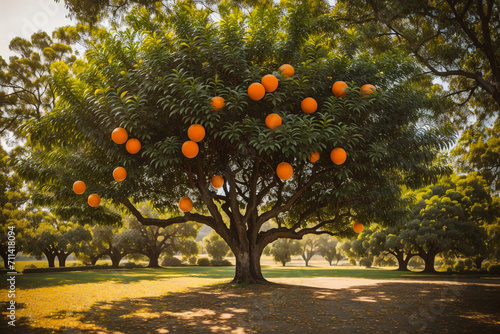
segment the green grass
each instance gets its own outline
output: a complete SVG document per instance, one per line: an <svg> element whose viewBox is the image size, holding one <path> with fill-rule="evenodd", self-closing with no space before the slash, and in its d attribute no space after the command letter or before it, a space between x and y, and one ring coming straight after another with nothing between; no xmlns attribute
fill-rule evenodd
<svg viewBox="0 0 500 334"><path fill-rule="evenodd" d="M113 281L124 284L146 280L145 281L165 279L177 277L194 277L216 279L231 279L234 274L235 267L210 267L187 266L181 267L118 269L97 270L93 271L25 274L20 276L18 282L20 288L34 288L68 284L80 284ZM376 279L417 279L440 278L448 275L436 274L428 274L413 272L402 272L386 269L369 269L346 266L330 267L286 267L262 266L263 273L266 278L284 278L289 277L293 278L330 277L346 277Z"/></svg>
<svg viewBox="0 0 500 334"><path fill-rule="evenodd" d="M38 268L48 268L48 262L45 260L30 260L26 261L16 261L15 264L16 269L18 272L22 272L27 266L34 265ZM66 267L71 267L75 265L80 266L84 265L80 261L76 260L71 260L73 261L66 261ZM111 261L109 260L99 260L96 264L101 265L107 264L111 265ZM56 259L55 264L56 268L58 266L58 262Z"/></svg>

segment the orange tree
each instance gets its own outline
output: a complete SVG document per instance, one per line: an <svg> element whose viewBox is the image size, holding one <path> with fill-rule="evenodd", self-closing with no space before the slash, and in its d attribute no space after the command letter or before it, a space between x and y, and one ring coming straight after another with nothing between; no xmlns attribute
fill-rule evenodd
<svg viewBox="0 0 500 334"><path fill-rule="evenodd" d="M56 108L40 120L25 125L33 151L30 157L19 163L19 173L36 184L41 193L36 198L40 204L57 206L56 212L63 216L77 215L83 219L105 220L108 205L122 205L144 225L167 226L191 221L209 225L226 241L236 258L235 282L265 282L260 266L260 256L265 246L280 238L300 239L307 234L350 235L353 220L365 223L376 220L390 224L400 211L400 185L419 186L447 170L432 165L438 150L450 144L449 128L426 126L422 116L431 114L432 101L410 83L420 71L402 55L391 51L372 59L364 55L353 55L336 47L337 26L330 16L325 3L293 1L257 6L247 15L225 1L215 14L187 2L177 3L165 12L150 13L140 9L133 10L118 30L96 30L83 60L77 62L70 68L63 63L55 63L52 68L57 99ZM131 155L125 146L112 141L112 131L119 127L125 129L129 137L141 143L140 151ZM137 204L148 200L157 208L178 213L167 219L147 217L137 209ZM249 98L248 88L267 74L274 76L278 85L274 92L267 83L268 92L259 93L259 85ZM197 144L189 142L188 129L194 124L202 125L206 135ZM283 162L290 164L294 173L287 181L277 176L276 167ZM335 81L345 81L348 87L344 97L337 97L331 92ZM92 192L100 195L107 205L89 206L86 199ZM74 194L71 186L75 180L83 180L87 186L83 195ZM123 181L115 181L112 175L116 166L125 168L127 175ZM214 175L222 176L222 187L216 190L210 183ZM335 147L346 151L345 162L342 156L329 157ZM360 93L360 85L374 84L377 90ZM260 230L266 221L276 221L275 228ZM194 203L192 210L187 199L182 200L183 213L176 206L184 196ZM314 98L318 107L309 99L303 112L300 104L307 97ZM212 97L223 97L223 104L211 104ZM266 127L266 116L278 114L268 122L279 126ZM311 153L319 152L319 160L310 163ZM281 67L285 62L294 68Z"/></svg>

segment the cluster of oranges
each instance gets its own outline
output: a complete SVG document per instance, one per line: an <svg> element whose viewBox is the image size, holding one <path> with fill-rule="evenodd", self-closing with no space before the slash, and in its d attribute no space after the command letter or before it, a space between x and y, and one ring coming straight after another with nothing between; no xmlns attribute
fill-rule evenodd
<svg viewBox="0 0 500 334"><path fill-rule="evenodd" d="M128 132L123 128L119 127L114 129L111 135L113 142L120 145L125 143L126 150L131 154L135 154L139 152L141 148L141 144L139 140L135 138L128 138ZM122 167L116 167L113 171L112 175L115 180L120 182L126 179L127 175L126 169ZM73 191L77 194L83 194L86 189L86 184L80 180L73 183ZM96 207L100 204L101 200L100 196L95 193L91 193L88 198L88 204L92 207Z"/></svg>
<svg viewBox="0 0 500 334"><path fill-rule="evenodd" d="M266 93L274 92L278 87L279 82L275 75L268 74L262 77L261 82L255 82L249 85L248 90L248 96L253 100L258 101L265 97ZM277 167L276 172L278 177L283 180L287 180L293 176L293 168L288 162L282 162ZM305 97L301 103L301 110L307 114L313 114L318 108L318 103L313 97ZM331 150L330 157L335 164L340 165L346 161L347 157L346 151L342 148L338 147ZM265 123L268 128L273 130L282 125L282 118L276 113L270 113L265 119ZM338 81L333 84L332 89L333 94L338 98L345 97L347 93L348 85L343 81ZM294 68L288 64L284 64L279 69L282 77L287 78L292 77L295 72ZM360 91L362 96L366 96L372 93L376 90L373 85L367 84L361 87ZM309 159L311 163L317 162L321 155L317 152L312 152Z"/></svg>
<svg viewBox="0 0 500 334"><path fill-rule="evenodd" d="M181 150L184 156L190 159L196 157L199 152L199 148L198 143L203 140L206 134L204 127L200 124L192 124L188 129L187 134L190 139L183 143ZM264 98L265 94L274 92L278 87L279 83L278 78L272 74L268 74L262 77L261 82L255 82L249 85L247 92L249 97L253 100L258 101ZM139 152L141 148L141 144L139 140L135 138L128 138L128 132L123 128L119 127L114 129L111 136L114 143L121 145L125 144L126 150L131 154L135 154ZM276 173L279 178L283 180L289 180L293 175L293 167L287 162L281 162L276 169ZM318 103L313 97L305 97L301 103L301 110L307 114L313 114L318 108ZM330 159L337 165L343 164L347 158L347 153L342 147L336 147L330 153ZM336 81L332 87L332 92L336 98L346 97L348 85L343 81ZM265 123L268 128L273 130L282 125L282 118L276 113L271 113L265 119ZM188 212L192 210L193 206L193 201L188 197L183 197L179 202L179 208L184 212ZM289 78L293 76L295 72L294 68L288 64L284 64L279 69L280 73L283 78ZM216 96L211 99L212 110L217 111L221 109L225 106L225 101L223 97ZM122 167L116 167L113 172L113 179L120 182L126 179L127 171ZM211 185L216 189L222 188L224 182L223 176L218 175L214 175L211 180ZM98 194L93 193L88 196L88 204L93 207L99 206L101 200ZM73 189L76 194L81 194L85 192L86 186L83 181L76 181L73 186ZM366 84L361 87L360 92L362 96L366 96L377 90L373 85ZM317 162L320 158L320 153L316 151L311 153L309 159L311 163ZM360 233L363 229L363 225L359 223L354 223L353 228L355 232Z"/></svg>

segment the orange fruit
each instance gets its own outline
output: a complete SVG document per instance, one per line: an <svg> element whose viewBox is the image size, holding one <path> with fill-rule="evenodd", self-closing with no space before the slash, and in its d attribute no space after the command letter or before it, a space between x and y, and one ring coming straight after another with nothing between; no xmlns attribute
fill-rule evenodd
<svg viewBox="0 0 500 334"><path fill-rule="evenodd" d="M225 99L219 96L216 96L212 98L210 103L214 107L211 109L215 110L219 110L222 109L225 105Z"/></svg>
<svg viewBox="0 0 500 334"><path fill-rule="evenodd" d="M188 129L188 135L189 139L195 142L200 142L205 136L205 130L203 126L199 124L192 124Z"/></svg>
<svg viewBox="0 0 500 334"><path fill-rule="evenodd" d="M81 194L85 192L86 188L86 184L82 181L75 181L73 185L73 191L77 194Z"/></svg>
<svg viewBox="0 0 500 334"><path fill-rule="evenodd" d="M361 233L363 231L364 227L361 223L355 222L354 222L353 226L353 230L357 233Z"/></svg>
<svg viewBox="0 0 500 334"><path fill-rule="evenodd" d="M131 154L135 154L139 152L141 148L141 144L139 140L135 138L130 138L126 143L126 150Z"/></svg>
<svg viewBox="0 0 500 334"><path fill-rule="evenodd" d="M117 181L121 181L125 180L125 179L127 175L127 171L122 167L118 167L114 169L113 174L113 178Z"/></svg>
<svg viewBox="0 0 500 334"><path fill-rule="evenodd" d="M306 97L301 103L301 107L302 111L308 114L314 113L317 109L318 105L315 99L314 99L310 97Z"/></svg>
<svg viewBox="0 0 500 334"><path fill-rule="evenodd" d="M122 144L126 142L128 138L128 134L126 130L123 128L119 127L114 129L111 136L112 136L112 140L117 144Z"/></svg>
<svg viewBox="0 0 500 334"><path fill-rule="evenodd" d="M282 121L281 117L277 114L275 113L271 113L266 117L265 122L266 126L270 129L273 130L278 127L282 125Z"/></svg>
<svg viewBox="0 0 500 334"><path fill-rule="evenodd" d="M96 207L100 204L101 200L100 196L98 194L92 193L94 194L89 195L88 200L88 204L92 207Z"/></svg>
<svg viewBox="0 0 500 334"><path fill-rule="evenodd" d="M260 100L265 96L265 92L266 92L264 87L261 83L255 82L256 83L252 83L248 88L248 94L251 99L256 101Z"/></svg>
<svg viewBox="0 0 500 334"><path fill-rule="evenodd" d="M376 87L370 84L366 84L362 86L361 85L360 91L362 96L367 96L371 94L376 91Z"/></svg>
<svg viewBox="0 0 500 334"><path fill-rule="evenodd" d="M315 151L317 152L312 152L309 159L311 163L314 163L320 159L320 155L319 152Z"/></svg>
<svg viewBox="0 0 500 334"><path fill-rule="evenodd" d="M212 177L211 182L212 186L216 189L217 189L221 188L224 183L224 179L220 175L216 175Z"/></svg>
<svg viewBox="0 0 500 334"><path fill-rule="evenodd" d="M287 64L283 64L279 69L281 73L281 75L285 77L289 77L293 76L295 72L293 67L291 65Z"/></svg>
<svg viewBox="0 0 500 334"><path fill-rule="evenodd" d="M193 207L193 203L191 199L187 197L183 197L179 202L179 207L183 212L187 212L191 211Z"/></svg>
<svg viewBox="0 0 500 334"><path fill-rule="evenodd" d="M343 164L346 160L347 157L346 152L343 148L334 148L331 152L330 157L332 161L333 162L338 165L339 165Z"/></svg>
<svg viewBox="0 0 500 334"><path fill-rule="evenodd" d="M182 154L188 158L193 158L197 156L199 152L199 147L197 143L193 141L186 141L182 146Z"/></svg>
<svg viewBox="0 0 500 334"><path fill-rule="evenodd" d="M266 92L272 92L276 90L278 86L278 80L274 75L270 74L266 75L261 79L262 86L263 85L264 87Z"/></svg>
<svg viewBox="0 0 500 334"><path fill-rule="evenodd" d="M348 85L343 81L338 81L333 84L332 89L333 94L337 97L345 97L347 92L347 89Z"/></svg>
<svg viewBox="0 0 500 334"><path fill-rule="evenodd" d="M279 178L283 180L287 180L292 177L293 173L293 168L290 164L286 162L279 163L276 169L276 172Z"/></svg>

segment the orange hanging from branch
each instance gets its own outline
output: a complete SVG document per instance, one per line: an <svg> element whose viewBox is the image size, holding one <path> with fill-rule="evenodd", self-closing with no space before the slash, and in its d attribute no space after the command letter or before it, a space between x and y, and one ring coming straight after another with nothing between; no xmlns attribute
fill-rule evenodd
<svg viewBox="0 0 500 334"><path fill-rule="evenodd" d="M282 121L281 117L277 114L275 113L271 113L266 117L265 122L266 126L270 129L273 130L278 127L282 125Z"/></svg>
<svg viewBox="0 0 500 334"><path fill-rule="evenodd" d="M128 134L126 130L123 128L119 127L114 129L111 136L112 136L112 140L117 144L121 144L125 143L128 139Z"/></svg>
<svg viewBox="0 0 500 334"><path fill-rule="evenodd" d="M223 98L219 96L216 96L212 98L210 102L213 107L212 109L216 111L221 109L225 106L225 102L224 98Z"/></svg>
<svg viewBox="0 0 500 334"><path fill-rule="evenodd" d="M262 77L261 82L264 87L266 92L274 92L277 88L279 83L277 78L273 75L271 74L269 74Z"/></svg>
<svg viewBox="0 0 500 334"><path fill-rule="evenodd" d="M86 184L82 181L75 181L73 185L73 191L77 194L81 194L85 192L86 188Z"/></svg>
<svg viewBox="0 0 500 334"><path fill-rule="evenodd" d="M310 114L314 113L317 109L318 105L315 99L310 97L306 97L301 103L301 107L302 111L306 113L306 114Z"/></svg>
<svg viewBox="0 0 500 334"><path fill-rule="evenodd" d="M338 165L339 165L343 164L346 160L347 157L346 152L343 148L334 148L331 152L330 157L332 161L333 162Z"/></svg>
<svg viewBox="0 0 500 334"><path fill-rule="evenodd" d="M338 81L333 84L332 89L333 94L337 97L345 97L347 93L347 91L348 85L343 81Z"/></svg>
<svg viewBox="0 0 500 334"><path fill-rule="evenodd" d="M362 232L364 228L363 224L356 222L355 221L353 225L353 229L356 233L360 233Z"/></svg>
<svg viewBox="0 0 500 334"><path fill-rule="evenodd" d="M126 150L131 154L135 154L139 152L141 148L141 144L139 140L135 138L130 138L126 143Z"/></svg>
<svg viewBox="0 0 500 334"><path fill-rule="evenodd" d="M360 92L362 96L367 96L371 94L376 91L376 87L370 84L366 84L362 86L361 85Z"/></svg>
<svg viewBox="0 0 500 334"><path fill-rule="evenodd" d="M182 146L182 154L188 158L193 158L197 156L199 152L199 147L197 143L193 141L186 141Z"/></svg>
<svg viewBox="0 0 500 334"><path fill-rule="evenodd" d="M126 179L127 173L126 169L122 167L116 167L113 172L113 178L117 181L122 181Z"/></svg>
<svg viewBox="0 0 500 334"><path fill-rule="evenodd" d="M192 210L193 206L193 204L192 200L188 197L184 197L182 198L181 198L178 205L181 210L182 211L186 213Z"/></svg>
<svg viewBox="0 0 500 334"><path fill-rule="evenodd" d="M222 187L224 183L224 181L223 177L219 175L216 175L212 177L211 181L211 185L216 189L218 189Z"/></svg>
<svg viewBox="0 0 500 334"><path fill-rule="evenodd" d="M261 83L255 82L257 83L252 83L248 88L248 95L251 99L256 101L260 100L264 97L266 92L264 87Z"/></svg>
<svg viewBox="0 0 500 334"><path fill-rule="evenodd" d="M283 162L277 165L276 172L278 177L283 180L287 180L291 178L293 174L293 168L290 164L286 162Z"/></svg>
<svg viewBox="0 0 500 334"><path fill-rule="evenodd" d="M293 67L291 65L287 64L282 64L279 69L281 73L282 76L286 77L290 77L294 75L295 71Z"/></svg>
<svg viewBox="0 0 500 334"><path fill-rule="evenodd" d="M309 159L311 163L313 163L317 162L320 158L320 153L316 151L317 152L312 152Z"/></svg>
<svg viewBox="0 0 500 334"><path fill-rule="evenodd" d="M101 200L100 196L98 194L92 193L94 194L89 195L88 200L88 204L92 207L96 207L100 204Z"/></svg>
<svg viewBox="0 0 500 334"><path fill-rule="evenodd" d="M195 142L200 142L205 136L205 130L203 126L199 124L192 124L188 129L188 135L189 139Z"/></svg>

